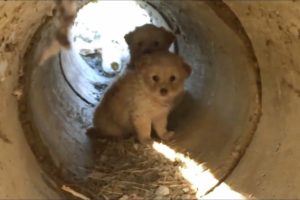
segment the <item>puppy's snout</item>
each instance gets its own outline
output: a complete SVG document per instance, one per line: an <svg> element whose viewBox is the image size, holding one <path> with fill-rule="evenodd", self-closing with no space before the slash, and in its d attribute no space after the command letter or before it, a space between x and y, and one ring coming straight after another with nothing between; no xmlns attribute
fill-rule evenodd
<svg viewBox="0 0 300 200"><path fill-rule="evenodd" d="M160 94L163 96L167 95L168 91L166 88L161 88L160 90Z"/></svg>

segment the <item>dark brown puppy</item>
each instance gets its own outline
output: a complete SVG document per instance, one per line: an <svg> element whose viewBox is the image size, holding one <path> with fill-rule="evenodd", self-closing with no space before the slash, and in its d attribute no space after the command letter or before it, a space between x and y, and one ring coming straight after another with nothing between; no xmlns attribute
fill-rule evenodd
<svg viewBox="0 0 300 200"><path fill-rule="evenodd" d="M168 51L171 45L175 40L176 39L174 34L168 31L162 27L158 27L152 24L145 24L145 25L137 27L134 31L130 32L124 36L125 40L128 45L130 52L130 61L128 66L130 69L134 68L134 62L143 55L145 54L152 53L158 51Z"/></svg>

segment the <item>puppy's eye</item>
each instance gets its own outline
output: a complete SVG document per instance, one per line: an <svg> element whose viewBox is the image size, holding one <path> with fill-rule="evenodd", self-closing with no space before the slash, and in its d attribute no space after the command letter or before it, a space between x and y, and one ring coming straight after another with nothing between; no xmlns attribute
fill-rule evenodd
<svg viewBox="0 0 300 200"><path fill-rule="evenodd" d="M176 76L172 75L170 78L170 81L173 82L176 80Z"/></svg>
<svg viewBox="0 0 300 200"><path fill-rule="evenodd" d="M154 44L154 46L158 47L159 46L159 42L157 41L155 41Z"/></svg>
<svg viewBox="0 0 300 200"><path fill-rule="evenodd" d="M159 81L159 77L157 75L153 75L152 78L153 81L158 82Z"/></svg>

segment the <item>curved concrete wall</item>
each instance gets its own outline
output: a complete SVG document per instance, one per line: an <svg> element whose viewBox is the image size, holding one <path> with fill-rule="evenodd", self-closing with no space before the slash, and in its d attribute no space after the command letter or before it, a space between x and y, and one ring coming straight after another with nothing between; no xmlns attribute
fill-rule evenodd
<svg viewBox="0 0 300 200"><path fill-rule="evenodd" d="M298 143L299 135L298 117L300 112L299 101L300 90L296 86L300 80L299 75L300 3L296 1L229 1L214 3L190 1L172 1L167 4L154 0L151 4L164 14L173 29L177 31L178 47L179 51L193 67L194 72L188 84L190 96L172 119L179 134L176 145L190 152L192 157L200 162L205 162L207 166L220 181L207 186L207 190L215 188L209 195L213 195L214 191L222 190L222 181L238 192L260 198L299 198L300 184ZM9 1L0 3L0 93L0 141L2 149L0 153L0 197L13 198L58 198L60 189L56 175L65 173L65 168L79 174L78 164L89 165L91 161L87 155L90 150L84 134L85 126L89 124L93 106L83 101L65 82L64 73L72 77L72 70L68 64L77 58L70 52L65 52L70 58L55 56L40 67L35 62L35 56L43 45L43 35L47 35L47 29L51 24L47 17L52 15L53 3L36 1ZM37 30L40 34L33 37ZM25 98L18 97L25 93Z"/></svg>

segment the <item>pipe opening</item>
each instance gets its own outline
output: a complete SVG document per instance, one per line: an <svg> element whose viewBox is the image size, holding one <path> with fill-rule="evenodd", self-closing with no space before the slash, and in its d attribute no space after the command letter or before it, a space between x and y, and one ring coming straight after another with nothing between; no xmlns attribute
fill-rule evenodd
<svg viewBox="0 0 300 200"><path fill-rule="evenodd" d="M123 72L129 61L129 51L124 36L128 33L132 31L137 27L149 23L151 23L170 31L170 28L167 23L159 13L152 8L149 12L144 9L136 1L99 1L87 4L79 11L71 31L71 38L73 47L71 51L63 51L60 56L60 60L62 72L67 82L77 95L87 103L93 105L97 104L106 87L113 81L115 77ZM174 43L169 50L174 52Z"/></svg>
<svg viewBox="0 0 300 200"><path fill-rule="evenodd" d="M217 185L230 173L243 154L256 128L260 103L259 77L255 70L257 65L253 59L254 55L247 42L241 38L246 36L236 30L243 28L238 26L232 27L225 19L221 19L218 12L209 3L189 1L151 2L151 4L139 2L143 12L149 14L146 21L135 22L128 20L129 30L140 24L151 21L157 25L162 25L176 33L176 45L170 49L182 55L193 68L193 73L187 83L188 94L178 108L170 117L170 128L176 131L176 141L167 145L173 149L186 155L204 168L196 172L201 177L206 177L208 173L214 178L193 188L178 172L178 166L167 160L152 149L148 149L131 141L123 141L122 144L106 140L92 141L85 135L86 129L90 126L95 106L113 79L124 70L129 56L121 36L126 32L123 25L127 23L115 18L118 21L107 24L109 20L101 17L97 23L98 15L91 20L91 11L81 15L86 8L98 10L103 9L113 17L126 11L134 16L140 14L126 9L125 4L137 5L133 2L99 1L99 3L90 3L80 10L72 32L73 48L62 52L46 61L44 65L38 66L33 58L43 46L44 36L53 22L49 19L40 29L32 40L33 44L26 56L25 80L21 80L25 87L25 96L20 102L21 118L29 143L42 166L59 185L68 185L92 198L104 198L108 196L113 198L134 195L151 198L156 197L158 192L177 198L200 196L204 195ZM94 34L91 39L79 32L85 25L80 22L91 23L96 22L91 27L97 29L86 32ZM132 176L121 184L117 185L121 173ZM106 37L101 41L102 35L97 32L98 28L107 28ZM104 189L109 182L116 186L123 185L128 187ZM162 166L169 167L169 169L155 169ZM175 181L175 187L171 187L171 181ZM164 180L166 176L173 179ZM83 16L84 21L78 21ZM157 142L156 149L160 147Z"/></svg>

